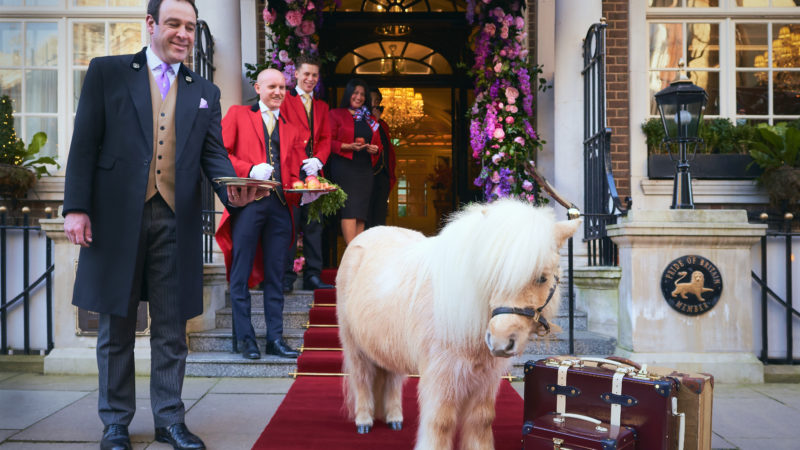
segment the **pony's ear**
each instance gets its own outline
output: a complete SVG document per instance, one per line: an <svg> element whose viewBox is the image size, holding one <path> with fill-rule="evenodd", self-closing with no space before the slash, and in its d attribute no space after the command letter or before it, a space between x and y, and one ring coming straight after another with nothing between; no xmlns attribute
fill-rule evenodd
<svg viewBox="0 0 800 450"><path fill-rule="evenodd" d="M566 240L570 237L576 232L578 228L582 221L583 220L579 218L577 219L557 222L554 227L554 237L558 249L566 242Z"/></svg>

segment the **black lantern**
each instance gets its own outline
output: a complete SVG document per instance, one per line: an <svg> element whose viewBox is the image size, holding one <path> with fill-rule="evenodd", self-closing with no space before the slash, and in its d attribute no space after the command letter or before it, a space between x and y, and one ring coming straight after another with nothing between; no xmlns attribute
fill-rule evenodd
<svg viewBox="0 0 800 450"><path fill-rule="evenodd" d="M673 144L677 144L679 151L673 189L673 196L671 209L694 209L691 182L687 157L687 147L691 144L696 152L697 145L703 140L698 137L698 129L707 100L707 94L704 89L694 84L687 77L682 70L680 77L666 88L655 94L655 96L665 133L664 143L669 147Z"/></svg>

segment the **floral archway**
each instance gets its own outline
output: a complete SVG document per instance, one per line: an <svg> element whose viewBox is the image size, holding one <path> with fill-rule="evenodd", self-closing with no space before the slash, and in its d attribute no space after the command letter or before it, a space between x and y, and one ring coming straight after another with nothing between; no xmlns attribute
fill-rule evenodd
<svg viewBox="0 0 800 450"><path fill-rule="evenodd" d="M468 73L474 78L475 101L469 111L471 155L482 168L473 183L482 189L483 196L488 201L509 197L519 198L532 203L547 202L540 195L540 188L526 170L543 143L532 124L534 108L534 84L542 90L546 89L545 80L540 78L541 68L530 61L524 15L525 3L520 0L467 0L467 20L475 25L476 32L472 43L475 59ZM319 54L317 30L322 22L322 12L329 0L270 0L262 13L272 47L267 50L267 61L261 66L247 65L251 77L264 67L273 67L282 70L290 84L294 84L294 58L304 53L321 56L324 61L331 58Z"/></svg>

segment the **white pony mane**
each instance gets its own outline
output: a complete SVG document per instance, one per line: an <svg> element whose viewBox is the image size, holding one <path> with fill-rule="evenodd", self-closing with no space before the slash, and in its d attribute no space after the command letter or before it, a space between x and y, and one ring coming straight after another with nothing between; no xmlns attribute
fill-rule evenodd
<svg viewBox="0 0 800 450"><path fill-rule="evenodd" d="M428 277L433 288L434 324L438 338L451 343L465 343L484 333L489 319L488 303L494 296L516 294L529 283L534 275L540 273L554 248L554 214L551 208L541 208L513 199L502 199L489 204L473 204L451 216L448 223L437 236L427 239L424 246L426 266L418 268L428 276L418 277L419 281Z"/></svg>

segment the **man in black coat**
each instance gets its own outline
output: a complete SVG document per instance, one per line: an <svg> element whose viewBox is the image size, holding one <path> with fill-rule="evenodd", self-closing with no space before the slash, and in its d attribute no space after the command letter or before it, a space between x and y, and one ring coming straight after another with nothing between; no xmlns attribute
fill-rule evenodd
<svg viewBox="0 0 800 450"><path fill-rule="evenodd" d="M131 445L127 428L135 412L134 356L136 313L139 300L149 300L151 343L151 399L157 440L171 444L175 449L203 449L205 444L186 428L181 396L187 349L185 334L187 319L202 313L201 173L210 178L236 175L221 141L219 89L181 64L193 49L197 10L193 0L149 0L146 22L152 43L138 54L95 58L90 63L79 102L67 166L63 209L66 236L73 244L82 245L73 295L73 305L100 313L97 349L99 377L99 414L104 426L101 449L129 449ZM217 195L228 206L240 207L255 199L254 188L216 187Z"/></svg>

